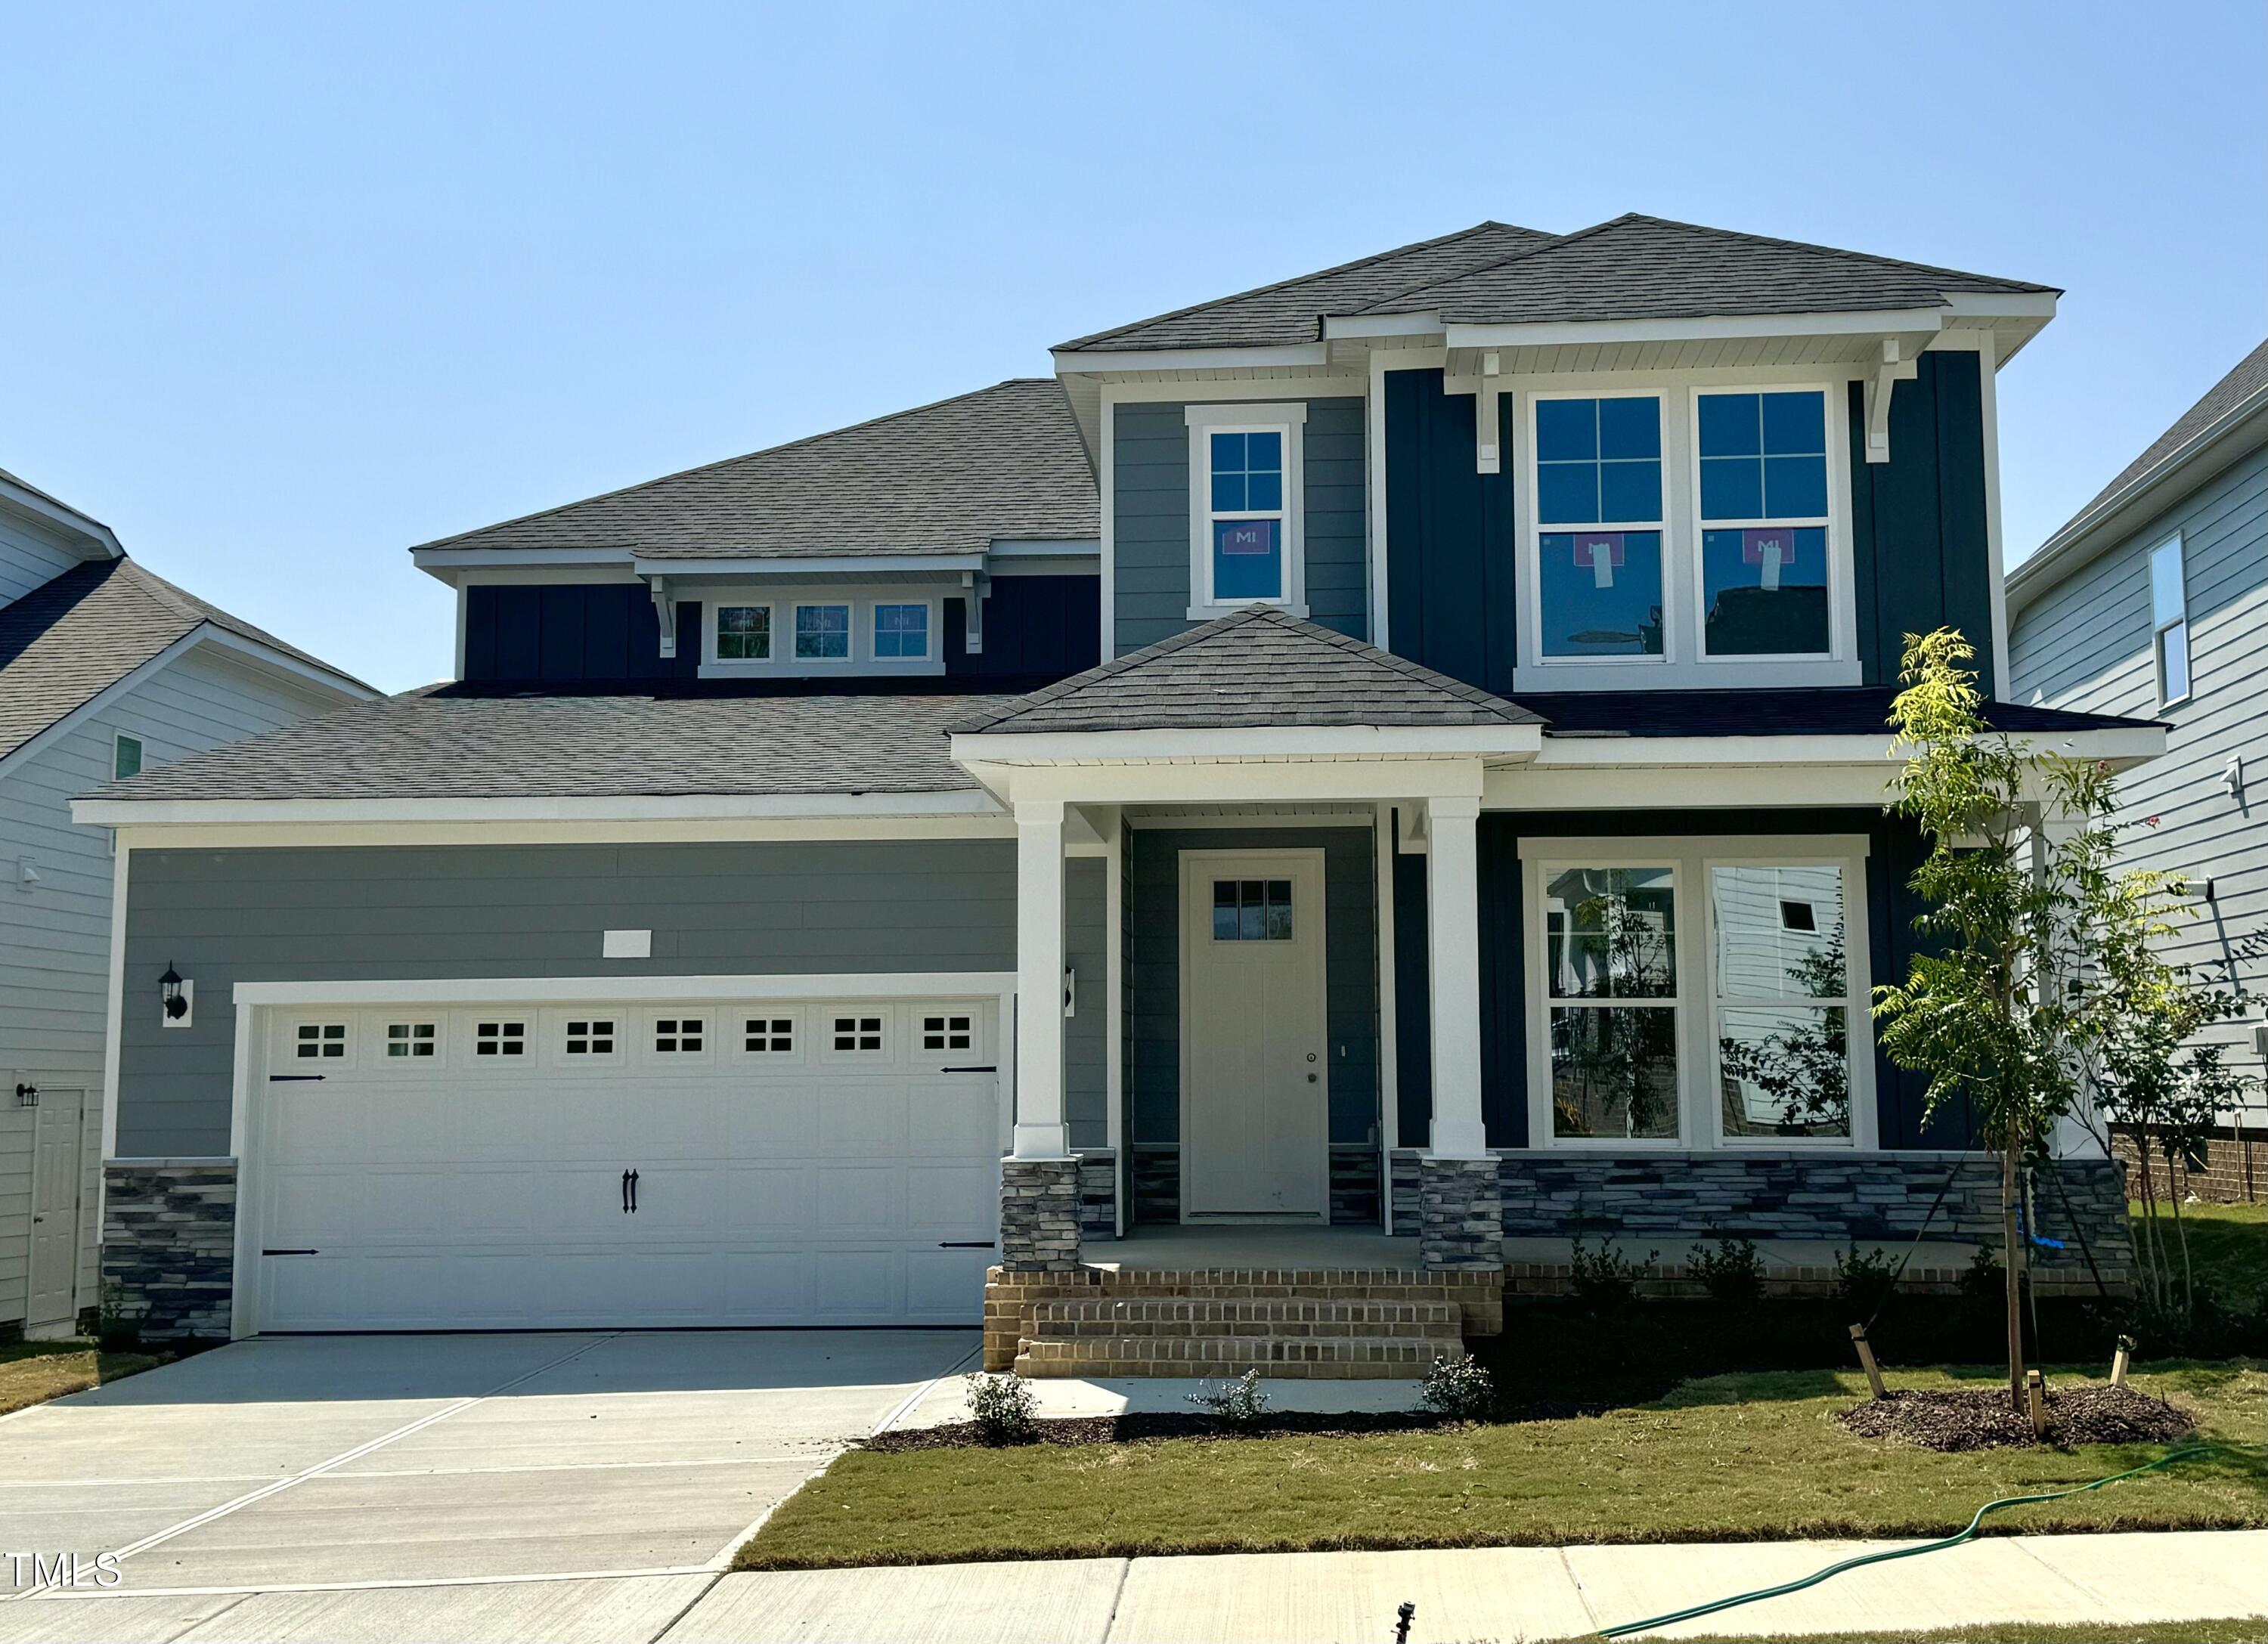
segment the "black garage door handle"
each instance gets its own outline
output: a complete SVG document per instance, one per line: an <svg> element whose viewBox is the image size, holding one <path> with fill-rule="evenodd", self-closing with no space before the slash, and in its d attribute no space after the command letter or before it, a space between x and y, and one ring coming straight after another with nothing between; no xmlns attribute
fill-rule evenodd
<svg viewBox="0 0 2268 1644"><path fill-rule="evenodd" d="M996 1247L996 1241L941 1241L938 1247L943 1249L992 1249Z"/></svg>

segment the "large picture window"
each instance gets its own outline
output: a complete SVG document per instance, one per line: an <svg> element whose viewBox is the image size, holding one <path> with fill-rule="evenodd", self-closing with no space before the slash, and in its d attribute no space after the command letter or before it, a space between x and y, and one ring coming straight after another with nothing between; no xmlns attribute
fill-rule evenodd
<svg viewBox="0 0 2268 1644"><path fill-rule="evenodd" d="M1829 581L1829 500L1826 400L1822 391L1697 394L1696 418L1701 552L1702 645L1706 656L1823 656L1833 649Z"/></svg>
<svg viewBox="0 0 2268 1644"><path fill-rule="evenodd" d="M1539 398L1533 403L1542 651L1546 657L1656 657L1662 655L1664 598L1661 400L1653 395L1594 398Z"/></svg>
<svg viewBox="0 0 2268 1644"><path fill-rule="evenodd" d="M1538 836L1522 840L1526 947L1529 1145L1602 1149L1870 1147L1875 1144L1863 837L1699 837L1586 840Z"/></svg>

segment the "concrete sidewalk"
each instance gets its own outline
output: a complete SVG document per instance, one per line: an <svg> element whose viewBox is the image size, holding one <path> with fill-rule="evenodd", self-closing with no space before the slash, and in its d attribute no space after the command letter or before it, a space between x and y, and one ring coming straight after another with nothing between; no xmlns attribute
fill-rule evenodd
<svg viewBox="0 0 2268 1644"><path fill-rule="evenodd" d="M0 1604L0 1641L101 1640L122 1644L303 1640L471 1644L482 1640L666 1640L667 1644L850 1644L887 1638L913 1644L1028 1644L1035 1638L1091 1644L1288 1644L1388 1640L1400 1603L1417 1604L1412 1640L1533 1640L1572 1637L1803 1575L1858 1552L1911 1543L1802 1542L1122 1559L700 1576L681 1574L385 1588L45 1598ZM2000 1623L2127 1624L2268 1614L2268 1530L1996 1538L1837 1577L1804 1593L1755 1604L1647 1636L1836 1634Z"/></svg>

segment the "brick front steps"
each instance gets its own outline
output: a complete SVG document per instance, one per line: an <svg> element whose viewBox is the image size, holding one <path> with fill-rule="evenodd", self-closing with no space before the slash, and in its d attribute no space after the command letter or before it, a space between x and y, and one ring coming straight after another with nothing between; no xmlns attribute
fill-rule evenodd
<svg viewBox="0 0 2268 1644"><path fill-rule="evenodd" d="M1256 1367L1271 1377L1352 1379L1422 1376L1436 1357L1455 1357L1467 1334L1494 1334L1502 1327L1502 1288L1495 1273L1381 1269L1207 1268L1185 1272L1089 1266L1073 1273L988 1273L984 1327L984 1365L1035 1377L1224 1376Z"/></svg>

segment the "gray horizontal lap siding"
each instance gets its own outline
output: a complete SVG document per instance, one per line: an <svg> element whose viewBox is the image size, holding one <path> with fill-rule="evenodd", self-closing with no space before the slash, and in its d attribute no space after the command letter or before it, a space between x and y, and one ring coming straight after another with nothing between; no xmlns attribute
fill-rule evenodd
<svg viewBox="0 0 2268 1644"><path fill-rule="evenodd" d="M2203 967L2230 958L2242 938L2268 927L2268 826L2257 797L2268 778L2258 729L2268 708L2268 450L2258 450L2222 469L2141 529L2074 572L2016 614L2009 642L2015 698L2054 708L2164 718L2172 723L2167 752L2122 777L2121 792L2128 864L2213 879L2214 899L2179 917L2167 950L2176 960ZM2158 706L2147 556L2178 531L2183 539L2192 674L2191 697L2161 710ZM2241 1021L2218 1026L2212 1036L2233 1046L2231 1062L2257 1076L2264 1071L2250 1033L2264 1015L2257 998ZM2228 792L2221 774L2238 754L2244 757L2251 786L2243 803ZM2240 968L2249 993L2268 986L2268 962L2256 960Z"/></svg>
<svg viewBox="0 0 2268 1644"><path fill-rule="evenodd" d="M136 851L130 859L117 1151L120 1157L216 1156L229 1153L235 984L251 981L976 971L1014 970L1015 848L1005 840L699 844ZM1102 895L1100 862L1071 864L1069 926L1073 953L1095 955L1072 1037L1072 1123L1099 1141L1104 1122L1101 1067ZM158 978L170 964L197 984L194 1027L170 1031L158 1026ZM643 961L600 959L601 933L611 927L652 929L652 958Z"/></svg>
<svg viewBox="0 0 2268 1644"><path fill-rule="evenodd" d="M1187 613L1192 603L1189 431L1183 403L1121 403L1113 409L1113 522L1114 596L1112 655L1122 655L1194 627ZM1365 402L1358 397L1309 400L1302 433L1304 555L1307 601L1313 621L1358 638L1367 635Z"/></svg>

